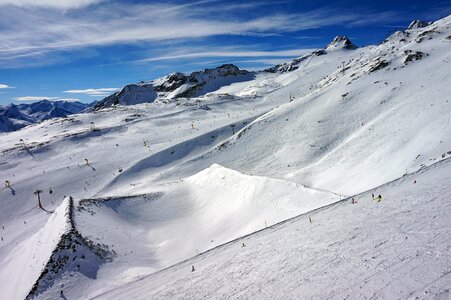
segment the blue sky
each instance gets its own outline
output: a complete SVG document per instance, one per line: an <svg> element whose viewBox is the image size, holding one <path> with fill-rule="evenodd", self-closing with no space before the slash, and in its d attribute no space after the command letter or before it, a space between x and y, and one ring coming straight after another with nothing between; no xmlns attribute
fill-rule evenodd
<svg viewBox="0 0 451 300"><path fill-rule="evenodd" d="M346 35L359 46L378 43L394 31L405 28L414 18L432 21L451 14L451 4L447 1L360 1L352 0L330 1L277 1L217 1L213 0L185 1L46 0L0 0L0 104L37 101L44 98L55 99L77 99L84 102L99 100L126 84L146 80L151 80L175 71L189 72L228 63L234 63L245 69L260 69L301 55L310 49L325 47L336 35Z"/></svg>

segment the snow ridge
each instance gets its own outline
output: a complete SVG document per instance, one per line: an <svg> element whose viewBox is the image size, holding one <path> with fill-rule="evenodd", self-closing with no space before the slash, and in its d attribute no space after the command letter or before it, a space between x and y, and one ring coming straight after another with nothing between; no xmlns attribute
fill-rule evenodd
<svg viewBox="0 0 451 300"><path fill-rule="evenodd" d="M68 197L61 207L65 208L65 232L60 236L59 240L48 261L37 280L26 297L26 299L31 299L50 288L59 277L66 273L80 272L86 277L94 279L99 268L100 264L111 261L114 256L114 250L109 250L107 245L99 244L83 237L75 227L74 214L74 201L72 197ZM61 209L56 213L61 214Z"/></svg>

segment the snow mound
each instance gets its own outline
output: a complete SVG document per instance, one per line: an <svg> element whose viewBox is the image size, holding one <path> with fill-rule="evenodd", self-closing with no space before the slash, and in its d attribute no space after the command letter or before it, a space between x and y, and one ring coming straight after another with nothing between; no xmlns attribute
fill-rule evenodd
<svg viewBox="0 0 451 300"><path fill-rule="evenodd" d="M247 175L216 165L199 173L175 183L154 188L154 192L142 195L81 200L75 214L78 229L82 235L109 247L117 256L109 263L104 265L97 278L107 290L115 282L130 281L140 275L147 274L157 271L209 249L307 211L338 201L340 196L327 192L317 191L297 184L275 179ZM109 279L103 278L103 274L109 274ZM93 290L89 293L98 293Z"/></svg>
<svg viewBox="0 0 451 300"><path fill-rule="evenodd" d="M450 281L449 262L451 258L450 237L451 222L449 217L451 192L449 188L451 160L448 159L418 172L356 196L354 205L351 199L299 216L252 235L247 236L202 254L157 273L145 277L102 294L93 299L151 298L156 299L218 299L232 296L238 298L267 298L314 299L359 299L378 298L385 299L416 298L447 299L450 295ZM382 201L372 200L371 194L382 194Z"/></svg>

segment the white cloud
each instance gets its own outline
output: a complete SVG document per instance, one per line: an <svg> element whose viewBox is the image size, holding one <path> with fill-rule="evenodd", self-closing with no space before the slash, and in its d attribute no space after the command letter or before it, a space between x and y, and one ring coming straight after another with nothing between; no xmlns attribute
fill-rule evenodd
<svg viewBox="0 0 451 300"><path fill-rule="evenodd" d="M61 99L57 99L62 101L73 102L80 101L80 99L76 98L59 98Z"/></svg>
<svg viewBox="0 0 451 300"><path fill-rule="evenodd" d="M118 91L120 89L116 88L99 88L97 89L83 89L69 90L63 91L64 93L79 94L83 94L91 96L107 96L114 92Z"/></svg>
<svg viewBox="0 0 451 300"><path fill-rule="evenodd" d="M88 6L94 4L102 2L104 0L0 0L0 6L6 6L11 5L9 6L28 7L38 7L60 9L64 10L69 9L76 9Z"/></svg>
<svg viewBox="0 0 451 300"><path fill-rule="evenodd" d="M2 89L13 88L11 86L4 84L0 84L0 89Z"/></svg>
<svg viewBox="0 0 451 300"><path fill-rule="evenodd" d="M237 50L237 49L224 48L213 51L202 51L198 52L194 51L188 51L185 53L177 53L166 55L147 58L136 61L139 62L146 62L167 60L184 59L198 58L221 57L293 57L300 56L308 52L312 51L312 49L294 49L290 50L268 51Z"/></svg>
<svg viewBox="0 0 451 300"><path fill-rule="evenodd" d="M59 99L55 97L39 96L22 96L24 97L21 97L13 98L18 101L32 101L49 100L55 100Z"/></svg>
<svg viewBox="0 0 451 300"><path fill-rule="evenodd" d="M25 9L13 6L7 6L0 9L0 35L2 39L0 46L0 64L6 65L8 61L27 61L34 60L45 61L44 56L51 57L47 53L57 51L66 51L96 46L137 43L152 43L156 45L164 41L183 41L204 38L219 35L270 35L303 30L337 24L357 24L378 23L395 20L393 14L356 13L326 9L320 9L304 13L289 14L289 13L258 16L251 14L247 17L237 17L234 8L235 4L229 4L216 1L207 0L186 4L142 4L120 3L110 1L81 10L72 10L62 13L58 10L38 9ZM257 6L262 4L249 3L247 9L253 12L252 5ZM17 3L30 3L36 0L22 0ZM4 3L16 2L16 0L0 0ZM57 3L57 0L42 3ZM84 0L87 4L90 0Z"/></svg>

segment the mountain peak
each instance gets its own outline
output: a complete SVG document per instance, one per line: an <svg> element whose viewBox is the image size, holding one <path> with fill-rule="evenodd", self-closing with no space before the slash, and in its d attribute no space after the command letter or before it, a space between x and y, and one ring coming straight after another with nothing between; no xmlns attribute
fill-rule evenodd
<svg viewBox="0 0 451 300"><path fill-rule="evenodd" d="M45 99L29 104L25 103L19 104L11 104L5 107L0 106L0 123L3 121L4 125L0 127L0 132L15 131L28 125L56 117L65 117L71 114L79 113L90 105L76 101L63 101L65 100L52 101Z"/></svg>
<svg viewBox="0 0 451 300"><path fill-rule="evenodd" d="M326 48L326 50L333 50L344 49L353 50L359 47L352 43L350 39L346 36L337 36L332 40L334 41L330 42Z"/></svg>
<svg viewBox="0 0 451 300"><path fill-rule="evenodd" d="M159 99L169 99L186 98L200 96L216 90L223 86L236 82L249 80L253 78L253 72L240 69L235 64L224 64L214 68L208 68L201 71L197 71L187 74L176 72L149 82L142 82L138 84L133 84L125 86L122 90L111 95L96 103L93 109L95 110L118 104L125 105L130 105L148 102L153 102Z"/></svg>
<svg viewBox="0 0 451 300"><path fill-rule="evenodd" d="M413 20L410 24L407 29L414 29L423 28L431 24L429 23L431 22L427 22L420 20Z"/></svg>

